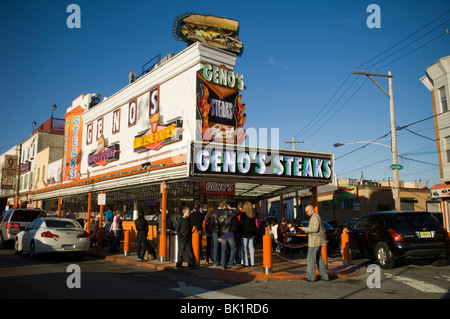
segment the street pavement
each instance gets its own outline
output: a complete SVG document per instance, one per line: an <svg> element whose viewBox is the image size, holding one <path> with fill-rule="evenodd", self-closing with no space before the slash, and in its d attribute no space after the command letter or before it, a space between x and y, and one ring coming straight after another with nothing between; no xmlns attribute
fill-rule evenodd
<svg viewBox="0 0 450 319"><path fill-rule="evenodd" d="M188 269L185 261L182 269L176 268L175 262L169 260L162 262L157 259L154 259L143 262L138 261L136 251L136 242L130 241L130 249L126 257L122 250L114 253L109 252L109 247L99 248L90 248L88 255L112 261L125 263L148 268L160 270L182 272L186 274L191 274L206 279L211 279L238 282L275 280L298 280L306 278L306 273L307 261L306 256L301 250L294 254L272 253L272 268L269 274L264 273L262 247L255 247L255 267L244 267L240 264L237 268L230 267L223 269L212 264L206 265L205 259L201 259L199 267L192 269ZM327 258L328 264L328 274L330 279L354 277L366 274L366 265L365 260L354 262L347 266L344 266L340 254L332 254ZM316 276L319 274L316 266ZM123 249L123 242L120 247Z"/></svg>

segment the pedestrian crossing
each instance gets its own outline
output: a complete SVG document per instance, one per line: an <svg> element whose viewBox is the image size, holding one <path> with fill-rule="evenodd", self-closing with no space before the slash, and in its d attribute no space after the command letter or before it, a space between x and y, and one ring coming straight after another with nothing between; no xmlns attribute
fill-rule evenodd
<svg viewBox="0 0 450 319"><path fill-rule="evenodd" d="M437 275L433 277L439 281L440 285L432 284L428 282L422 280L414 279L404 276L395 275L388 273L384 273L384 276L387 278L406 285L420 291L424 293L434 293L445 294L450 293L450 276L442 275Z"/></svg>

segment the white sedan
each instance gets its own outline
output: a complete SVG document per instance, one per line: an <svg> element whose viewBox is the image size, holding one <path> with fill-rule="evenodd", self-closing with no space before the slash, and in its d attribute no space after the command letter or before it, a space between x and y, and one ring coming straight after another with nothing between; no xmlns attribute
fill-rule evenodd
<svg viewBox="0 0 450 319"><path fill-rule="evenodd" d="M54 217L55 218L40 218L36 219L27 226L25 230L17 234L15 241L15 250L16 254L20 254L24 251L29 251L31 259L35 259L37 255L47 253L75 253L78 257L83 258L90 245L90 239L88 234L74 219Z"/></svg>

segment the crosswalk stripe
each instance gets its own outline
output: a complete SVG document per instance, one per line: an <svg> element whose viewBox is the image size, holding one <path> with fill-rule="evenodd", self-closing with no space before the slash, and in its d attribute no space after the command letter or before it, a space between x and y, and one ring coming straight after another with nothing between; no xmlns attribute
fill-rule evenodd
<svg viewBox="0 0 450 319"><path fill-rule="evenodd" d="M447 293L450 291L446 289L445 289L429 283L422 281L417 280L402 276L395 276L391 274L385 273L386 277L402 283L425 293Z"/></svg>

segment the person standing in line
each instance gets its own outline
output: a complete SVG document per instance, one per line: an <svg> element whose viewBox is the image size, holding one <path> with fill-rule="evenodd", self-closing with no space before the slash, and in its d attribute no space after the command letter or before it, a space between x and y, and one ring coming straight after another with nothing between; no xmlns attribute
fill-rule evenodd
<svg viewBox="0 0 450 319"><path fill-rule="evenodd" d="M217 208L213 210L212 215L211 222L212 232L213 254L213 258L212 258L214 265L214 266L219 267L221 259L221 244L218 239L219 239L216 226L217 224L217 220L219 217L223 212L222 203L219 203L219 205Z"/></svg>
<svg viewBox="0 0 450 319"><path fill-rule="evenodd" d="M307 258L308 262L307 267L307 280L313 282L315 281L315 263L317 263L320 275L322 280L328 281L329 279L321 252L322 246L327 246L323 224L321 219L318 213L314 209L313 205L307 205L305 209L306 214L311 217L310 218L308 227L300 227L301 230L308 234L308 251Z"/></svg>
<svg viewBox="0 0 450 319"><path fill-rule="evenodd" d="M212 239L212 226L213 222L212 217L212 213L214 209L211 207L209 207L205 219L204 226L204 230L206 238L206 264L207 266L210 262L211 257Z"/></svg>
<svg viewBox="0 0 450 319"><path fill-rule="evenodd" d="M245 202L243 206L243 213L241 216L240 224L241 230L241 235L243 239L243 252L242 256L243 264L245 267L249 266L254 266L255 262L255 258L254 239L258 232L258 228L257 224L256 215L253 209L253 205L249 202ZM250 265L249 264L249 254L250 256Z"/></svg>
<svg viewBox="0 0 450 319"><path fill-rule="evenodd" d="M182 264L183 262L183 253L187 259L189 270L197 267L194 261L192 251L192 228L189 216L190 216L190 210L187 206L182 209L182 217L177 224L176 229L178 236L178 256L176 266L178 268L183 268Z"/></svg>
<svg viewBox="0 0 450 319"><path fill-rule="evenodd" d="M196 227L197 231L200 236L199 247L200 254L199 258L201 259L205 258L203 256L202 241L202 237L203 221L206 214L201 212L199 206L195 204L193 211L190 215L190 219L192 227Z"/></svg>
<svg viewBox="0 0 450 319"><path fill-rule="evenodd" d="M218 235L218 241L222 244L221 255L221 267L226 270L226 261L227 251L228 245L230 248L230 256L228 266L231 267L238 268L235 264L237 249L235 234L237 230L236 223L236 219L240 212L235 208L231 208L229 204L225 200L221 205L223 209L223 213L219 215L217 220L216 227Z"/></svg>
<svg viewBox="0 0 450 319"><path fill-rule="evenodd" d="M140 210L139 215L139 217L135 220L135 224L137 232L136 238L137 242L137 253L138 261L146 261L144 257L147 249L147 239L148 229L149 229L147 221L144 216L144 212Z"/></svg>
<svg viewBox="0 0 450 319"><path fill-rule="evenodd" d="M114 238L110 247L110 252L116 252L119 250L120 246L120 241L122 233L122 222L121 218L120 213L119 211L115 211L115 217L114 215L110 230L114 233Z"/></svg>

